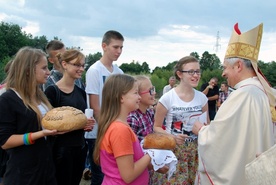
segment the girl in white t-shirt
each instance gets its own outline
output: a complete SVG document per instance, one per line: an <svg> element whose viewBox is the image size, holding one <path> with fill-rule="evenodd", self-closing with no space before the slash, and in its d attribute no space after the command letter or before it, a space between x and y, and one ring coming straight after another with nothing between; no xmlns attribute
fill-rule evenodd
<svg viewBox="0 0 276 185"><path fill-rule="evenodd" d="M201 92L195 89L198 85L201 75L200 65L197 59L191 56L186 56L179 60L175 67L175 73L176 79L180 81L178 86L173 89L162 96L159 101L156 108L154 127L154 131L166 133L174 135L177 145L174 151L175 154L178 159L177 169L174 175L168 180L165 175L156 173L154 179L153 184L194 184L194 182L198 164L197 143L197 136L192 133L192 128L194 123L203 113L208 111L207 97ZM165 117L166 123L166 130L161 129ZM209 122L208 114L206 114L206 123Z"/></svg>

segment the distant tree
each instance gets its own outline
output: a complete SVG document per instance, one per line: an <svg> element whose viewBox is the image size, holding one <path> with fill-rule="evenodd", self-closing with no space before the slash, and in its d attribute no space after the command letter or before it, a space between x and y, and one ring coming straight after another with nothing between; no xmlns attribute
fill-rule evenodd
<svg viewBox="0 0 276 185"><path fill-rule="evenodd" d="M164 70L174 71L174 68L176 64L178 61L175 61L168 63L167 66L161 68Z"/></svg>
<svg viewBox="0 0 276 185"><path fill-rule="evenodd" d="M167 81L163 78L158 77L156 74L152 74L150 78L152 83L155 87L156 91L156 99L159 99L162 95L163 91L163 87L166 85Z"/></svg>
<svg viewBox="0 0 276 185"><path fill-rule="evenodd" d="M135 63L134 59L131 63L124 63L119 66L125 73L135 74L135 75L143 73L146 73L146 71L144 71L143 67L142 67L137 60ZM148 68L147 70L146 68L147 72L149 70L149 68L145 66L145 65L144 63L144 67Z"/></svg>
<svg viewBox="0 0 276 185"><path fill-rule="evenodd" d="M45 53L45 46L47 45L48 41L46 37L47 36L42 35L44 36L36 36L32 39L30 39L30 46L32 46L32 47L40 49L44 51Z"/></svg>
<svg viewBox="0 0 276 185"><path fill-rule="evenodd" d="M266 63L262 61L259 60L258 62L258 66L261 70L264 75L269 83L270 83L272 87L276 86L276 72L275 74L276 68L276 62L274 61Z"/></svg>
<svg viewBox="0 0 276 185"><path fill-rule="evenodd" d="M130 64L126 63L123 63L119 66L121 70L122 69L125 73L133 74L136 74L134 69L131 69L131 68Z"/></svg>
<svg viewBox="0 0 276 185"><path fill-rule="evenodd" d="M175 62L171 62L166 65L168 66L161 66L163 67L156 66L152 72L152 73L156 73L154 72L160 70L166 71L164 70L171 71L172 74L174 70L174 66L176 65L177 61L173 61Z"/></svg>
<svg viewBox="0 0 276 185"><path fill-rule="evenodd" d="M174 76L174 71L172 70L166 70L159 68L155 68L155 69L152 74L152 78L153 76L154 78L152 81L152 83L156 86L158 98L159 97L162 95L164 86L168 84L169 78L172 76Z"/></svg>
<svg viewBox="0 0 276 185"><path fill-rule="evenodd" d="M217 69L221 69L221 64L219 58L215 55L217 54L209 54L208 50L207 52L206 50L202 55L201 59L200 60L200 66L202 70L206 70L208 69L212 71L212 70Z"/></svg>
<svg viewBox="0 0 276 185"><path fill-rule="evenodd" d="M153 69L152 74L156 73L155 72L155 71L162 70L162 68L158 66L157 66Z"/></svg>
<svg viewBox="0 0 276 185"><path fill-rule="evenodd" d="M32 36L22 31L20 26L15 24L2 22L0 24L0 74L0 82L2 82L6 74L5 74L3 70L6 64L17 52L21 47L25 46L29 46L31 45L30 41L32 38Z"/></svg>
<svg viewBox="0 0 276 185"><path fill-rule="evenodd" d="M146 73L150 73L150 69L148 63L147 62L143 62L141 68L142 68L142 72L148 74Z"/></svg>
<svg viewBox="0 0 276 185"><path fill-rule="evenodd" d="M190 56L192 56L196 58L198 61L200 58L200 57L198 53L197 52L194 52L190 53Z"/></svg>
<svg viewBox="0 0 276 185"><path fill-rule="evenodd" d="M1 22L0 25L0 61L7 57L11 57L16 54L16 53L21 47L30 45L30 43L31 35L29 35L22 31L20 26L15 24L11 24L3 22Z"/></svg>
<svg viewBox="0 0 276 185"><path fill-rule="evenodd" d="M0 72L1 70L0 75L0 84L2 84L2 83L6 77L6 75L4 71L5 67L9 60L11 60L11 58L9 57L5 57L2 61L1 63L0 61Z"/></svg>
<svg viewBox="0 0 276 185"><path fill-rule="evenodd" d="M276 72L275 74L276 68L276 62L274 61L270 62L269 61L269 65L268 69L267 74L265 74L267 77L267 79L273 88L274 87L276 86Z"/></svg>
<svg viewBox="0 0 276 185"><path fill-rule="evenodd" d="M159 68L160 69L155 69L153 73L151 74L154 75L155 75L159 77L160 78L162 78L166 80L166 82L167 82L170 76L174 75L173 71L171 70L166 70Z"/></svg>

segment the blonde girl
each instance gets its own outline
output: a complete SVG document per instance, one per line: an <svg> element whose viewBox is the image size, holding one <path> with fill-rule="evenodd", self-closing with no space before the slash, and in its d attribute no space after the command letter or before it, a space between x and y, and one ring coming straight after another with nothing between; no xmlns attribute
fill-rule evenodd
<svg viewBox="0 0 276 185"><path fill-rule="evenodd" d="M144 155L139 143L137 137L130 127L127 122L127 117L130 112L137 109L139 106L140 97L138 93L138 85L134 78L128 75L122 74L116 74L109 77L105 83L102 93L102 103L99 121L99 128L94 153L94 160L96 164L100 164L103 172L105 175L102 185L119 184L146 185L148 182L149 176L147 168L151 159L148 154Z"/></svg>
<svg viewBox="0 0 276 185"><path fill-rule="evenodd" d="M0 141L1 147L7 151L9 158L7 165L6 172L4 176L4 185L31 185L35 184L46 185L55 185L56 181L54 175L54 166L52 156L52 152L46 136L57 134L57 131L43 130L40 123L43 116L46 112L52 108L46 97L40 88L41 85L45 83L50 73L48 69L48 64L45 53L41 50L28 47L22 47L17 53L11 65L6 81L6 87L7 91L0 96Z"/></svg>

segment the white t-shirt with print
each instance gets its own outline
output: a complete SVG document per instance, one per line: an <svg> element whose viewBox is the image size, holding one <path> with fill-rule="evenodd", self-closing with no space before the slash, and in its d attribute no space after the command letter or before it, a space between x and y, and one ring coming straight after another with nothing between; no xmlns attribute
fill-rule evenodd
<svg viewBox="0 0 276 185"><path fill-rule="evenodd" d="M192 132L192 128L194 123L202 113L202 108L208 101L207 97L203 93L199 91L194 89L194 97L192 101L188 102L181 100L175 91L175 89L172 89L161 97L159 101L168 111L166 117L166 130L167 132L175 135L180 133L187 134L193 138L193 139L197 137Z"/></svg>

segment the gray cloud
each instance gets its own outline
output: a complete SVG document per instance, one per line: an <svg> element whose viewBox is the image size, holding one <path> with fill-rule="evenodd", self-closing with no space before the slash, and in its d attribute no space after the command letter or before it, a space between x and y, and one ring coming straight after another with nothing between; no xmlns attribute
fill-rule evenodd
<svg viewBox="0 0 276 185"><path fill-rule="evenodd" d="M143 0L137 1L121 0L113 1L99 0L87 1L89 0L75 1L62 0L56 1L51 0L45 1L29 0L25 0L25 4L20 11L13 9L12 11L6 10L9 14L16 14L32 21L40 21L41 33L51 33L51 35L61 33L59 32L82 36L101 36L106 30L113 29L121 31L126 37L141 37L155 35L160 29L169 25L189 25L194 26L201 25L205 32L209 34L213 34L220 29L222 34L227 30L227 35L232 26L235 22L241 22L240 27L245 26L246 29L253 27L263 21L267 30L273 30L274 23L272 14L275 12L276 2L272 0L269 0L264 3L255 3L248 0L236 2L230 1L222 1L214 0L210 1L194 0L176 0L172 1L160 0L155 0L149 1ZM14 7L18 6L12 0L9 4ZM0 3L8 3L2 0Z"/></svg>
<svg viewBox="0 0 276 185"><path fill-rule="evenodd" d="M99 43L91 43L99 40L106 31L112 29L120 31L127 39L125 43L128 48L122 56L122 60L139 60L143 61L152 60L153 66L162 59L167 61L163 63L174 61L191 52L196 51L201 55L206 50L213 54L218 30L219 32L221 49L220 54L222 58L234 25L238 21L241 32L245 32L263 22L264 24L264 35L263 44L267 50L274 40L273 33L275 36L275 15L276 1L272 0L268 0L259 3L247 0L241 1L228 1L214 0L210 1L196 0L175 0L171 1L163 0L136 0L132 1L126 0L95 0L91 1L85 0L79 1L57 0L40 1L34 0L14 0L12 1L0 0L0 20L17 24L30 31L35 35L44 35L51 39L56 36L62 39L68 46L72 46L76 45L84 48L85 52L101 51ZM131 51L138 51L144 54L138 55ZM150 56L150 53L155 53L156 57ZM127 58L128 53L133 54ZM163 56L159 60L158 56ZM93 50L97 47L97 51ZM143 56L148 56L148 59Z"/></svg>

